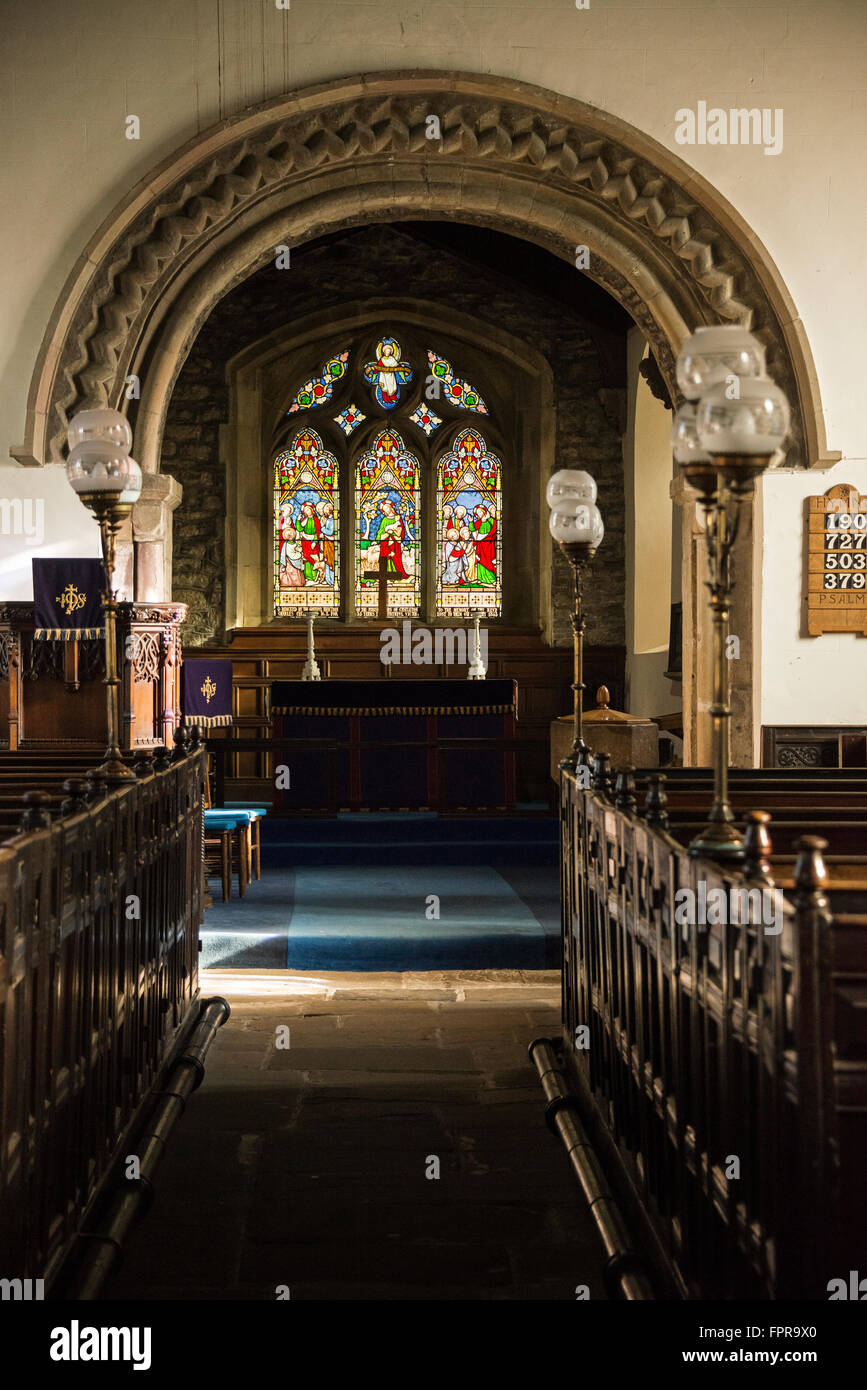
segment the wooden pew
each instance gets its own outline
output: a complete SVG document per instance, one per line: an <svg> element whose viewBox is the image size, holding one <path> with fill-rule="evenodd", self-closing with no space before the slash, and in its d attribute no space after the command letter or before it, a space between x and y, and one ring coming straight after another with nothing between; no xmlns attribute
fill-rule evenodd
<svg viewBox="0 0 867 1390"><path fill-rule="evenodd" d="M0 1050L0 1151L16 1161L0 1163L0 1247L9 1273L21 1278L44 1278L49 1290L119 1153L121 1142L172 1057L198 1012L198 939L202 916L202 790L205 773L204 753L145 767L134 782L104 793L81 775L101 759L93 750L82 763L62 766L49 754L40 769L15 763L16 754L0 757L7 774L0 819L0 998L3 1010L3 1046ZM62 789L70 779L93 792L89 802ZM133 899L139 911L132 917L127 909Z"/></svg>
<svg viewBox="0 0 867 1390"><path fill-rule="evenodd" d="M708 820L714 784L710 769L609 773L605 757L595 759L594 789L581 795L569 774L562 778L564 1051L579 1089L587 1088L621 1155L628 1182L644 1204L676 1270L697 1297L826 1297L823 1281L840 1273L867 1239L867 1205L862 1177L867 1137L867 777L856 769L830 773L732 770L729 796L739 827L748 835L747 865L724 870L684 852ZM706 885L776 886L786 897L783 935L765 937L758 923L700 928L673 924L675 890ZM725 1182L725 1153L746 1154L742 1183ZM575 1025L590 1023L589 1052L575 1042Z"/></svg>

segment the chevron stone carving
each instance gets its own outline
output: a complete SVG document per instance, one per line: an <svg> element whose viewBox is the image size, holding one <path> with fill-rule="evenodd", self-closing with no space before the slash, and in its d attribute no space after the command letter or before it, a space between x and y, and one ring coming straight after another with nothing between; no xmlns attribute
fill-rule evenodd
<svg viewBox="0 0 867 1390"><path fill-rule="evenodd" d="M794 429L787 463L806 465L803 424L794 370L780 321L756 271L737 241L687 189L620 137L627 128L604 114L521 84L487 78L493 93L460 94L460 75L419 73L411 96L385 93L336 102L325 87L318 108L310 95L273 104L274 120L267 120L268 106L253 131L247 113L223 126L221 146L211 131L201 163L152 199L99 260L60 353L51 384L47 417L51 459L61 458L68 418L85 403L121 404L126 373L157 303L184 263L227 234L241 212L252 212L267 195L284 191L287 208L317 194L317 171L325 178L339 168L411 163L430 171L438 164L457 170L465 183L484 170L504 177L500 211L490 213L489 226L508 226L510 188L521 189L523 203L539 183L574 197L587 221L598 211L622 226L631 246L645 246L679 278L708 322L731 321L750 327L767 346L769 368L793 402ZM622 302L651 341L670 394L676 399L673 349L640 296L612 260L607 265L594 255L592 275ZM573 247L540 224L538 241L572 260ZM359 89L409 85L394 74L358 80ZM439 117L441 137L428 139L430 115ZM467 74L466 83L475 91L487 80ZM563 119L577 110L587 112L584 120ZM494 97L498 87L514 94L511 99ZM429 91L417 89L436 75ZM332 84L344 92L350 83Z"/></svg>

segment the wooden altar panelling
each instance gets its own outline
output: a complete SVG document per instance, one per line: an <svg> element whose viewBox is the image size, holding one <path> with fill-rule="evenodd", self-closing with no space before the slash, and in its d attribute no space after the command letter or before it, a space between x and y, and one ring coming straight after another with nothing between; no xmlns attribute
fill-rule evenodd
<svg viewBox="0 0 867 1390"><path fill-rule="evenodd" d="M34 639L33 604L0 604L0 742L11 750L103 746L107 738L103 640L58 642ZM179 717L180 626L187 614L185 604L119 604L117 646L120 677L120 745L123 751L172 744L174 729Z"/></svg>
<svg viewBox="0 0 867 1390"><path fill-rule="evenodd" d="M548 802L550 796L546 748L538 740L547 740L551 719L571 711L572 649L547 646L538 632L526 629L493 627L488 630L488 678L514 679L518 685L517 738L527 743L526 753L518 757L518 801ZM233 665L234 729L212 731L220 737L268 735L271 727L268 691L274 681L299 679L306 656L306 628L300 623L234 631L225 646L186 650L186 655L231 659ZM465 678L467 667L442 664L396 665L386 668L380 663L380 627L321 623L315 631L316 657L324 680L420 680ZM613 705L622 707L625 693L625 648L618 646L586 646L584 659L587 708L595 707L595 689L603 683L609 687ZM265 753L243 753L232 759L227 795L240 798L270 797L273 782Z"/></svg>

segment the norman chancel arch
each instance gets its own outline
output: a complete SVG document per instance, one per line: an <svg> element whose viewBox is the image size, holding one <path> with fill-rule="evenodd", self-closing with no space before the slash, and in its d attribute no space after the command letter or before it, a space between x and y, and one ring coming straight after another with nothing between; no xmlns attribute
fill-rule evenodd
<svg viewBox="0 0 867 1390"><path fill-rule="evenodd" d="M668 392L676 399L673 360L688 331L700 323L741 322L767 345L769 369L795 406L787 464L807 468L828 465L817 382L803 328L774 264L738 215L706 182L650 138L603 112L531 86L488 76L432 72L380 74L331 82L279 99L213 128L166 160L122 202L88 247L57 303L33 376L20 461L36 465L61 457L67 419L87 401L123 405L134 418L134 449L147 478L133 521L137 598L167 598L171 587L171 511L177 504L178 484L160 472L161 440L174 384L201 327L224 295L275 257L278 246L295 247L337 230L397 220L445 219L491 228L540 247L572 265L579 247L587 248L585 273L624 307L649 342ZM740 584L732 626L746 636L733 681L733 755L742 760L752 748L752 584ZM684 535L684 703L694 716L693 653L698 630L691 508L687 509ZM251 601L241 576L249 558L241 547L230 560L228 620ZM737 563L753 576L752 529L746 516ZM126 402L126 383L133 375L140 382L140 399Z"/></svg>

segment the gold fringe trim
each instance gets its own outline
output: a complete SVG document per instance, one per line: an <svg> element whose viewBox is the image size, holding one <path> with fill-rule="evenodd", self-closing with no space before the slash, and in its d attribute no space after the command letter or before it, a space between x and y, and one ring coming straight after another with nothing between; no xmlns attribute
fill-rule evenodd
<svg viewBox="0 0 867 1390"><path fill-rule="evenodd" d="M384 716L505 714L513 712L514 706L510 704L487 706L474 705L458 706L423 706L405 707L383 706L357 707L282 706L272 707L271 715L282 716L300 715L311 716Z"/></svg>

